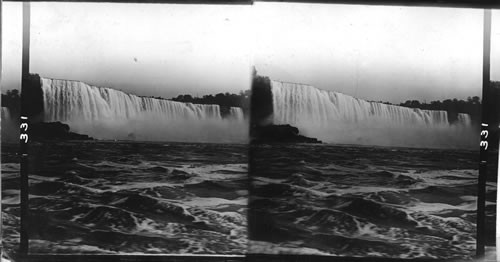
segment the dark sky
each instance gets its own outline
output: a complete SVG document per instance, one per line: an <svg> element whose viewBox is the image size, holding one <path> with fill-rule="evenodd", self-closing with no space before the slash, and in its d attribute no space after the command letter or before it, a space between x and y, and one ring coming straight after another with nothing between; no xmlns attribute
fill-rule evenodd
<svg viewBox="0 0 500 262"><path fill-rule="evenodd" d="M32 3L31 71L49 77L80 80L91 84L110 87L137 94L170 97L185 93L196 95L224 92L236 93L249 88L251 67L255 65L259 73L277 80L310 84L323 89L337 91L365 99L398 102L408 99L431 100L480 95L482 62L482 10L466 9L275 3L256 3L252 5L188 5L53 3ZM21 41L21 3L4 2L3 15L3 73L2 92L12 88L18 88L20 75ZM500 80L500 12L494 10L492 42L492 79Z"/></svg>

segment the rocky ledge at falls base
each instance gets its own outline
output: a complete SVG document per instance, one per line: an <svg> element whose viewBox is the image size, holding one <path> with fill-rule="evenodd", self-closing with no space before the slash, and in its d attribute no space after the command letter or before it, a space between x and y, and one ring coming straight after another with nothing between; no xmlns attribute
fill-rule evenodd
<svg viewBox="0 0 500 262"><path fill-rule="evenodd" d="M254 143L323 143L317 139L304 136L299 134L298 128L287 124L285 125L270 125L258 126L254 128L254 133L252 141Z"/></svg>
<svg viewBox="0 0 500 262"><path fill-rule="evenodd" d="M70 132L70 128L69 125L59 122L41 122L39 123L35 123L30 125L29 131L29 135L30 139L37 141L50 140L93 140L93 138L87 135Z"/></svg>

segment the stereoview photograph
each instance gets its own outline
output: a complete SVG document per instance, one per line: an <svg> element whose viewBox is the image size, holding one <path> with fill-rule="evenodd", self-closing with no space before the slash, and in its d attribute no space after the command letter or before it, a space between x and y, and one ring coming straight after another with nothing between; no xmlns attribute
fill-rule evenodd
<svg viewBox="0 0 500 262"><path fill-rule="evenodd" d="M405 258L470 258L476 254L476 221L480 119L482 80L483 11L464 9L275 3L256 3L254 7L258 23L256 32L258 41L252 90L251 150L250 154L249 253L254 254L303 254L362 257Z"/></svg>
<svg viewBox="0 0 500 262"><path fill-rule="evenodd" d="M243 255L247 246L247 170L249 98L251 67L247 35L242 28L247 26L247 5L172 5L89 3L31 3L30 65L29 86L23 90L23 99L29 99L30 128L29 133L29 190L28 233L30 254L150 254ZM5 239L18 232L19 208L8 207L19 203L17 183L4 183ZM8 172L16 153L16 148L2 147L2 168ZM7 4L6 11L21 14L21 4ZM11 19L22 21L21 15Z"/></svg>

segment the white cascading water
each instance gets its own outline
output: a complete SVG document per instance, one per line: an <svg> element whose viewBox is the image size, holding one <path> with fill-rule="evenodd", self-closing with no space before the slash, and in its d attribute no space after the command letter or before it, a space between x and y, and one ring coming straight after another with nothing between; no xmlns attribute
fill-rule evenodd
<svg viewBox="0 0 500 262"><path fill-rule="evenodd" d="M470 115L459 113L457 124L449 125L447 111L422 110L374 102L370 102L337 92L321 90L309 85L276 81L272 81L273 107L273 124L290 124L299 128L301 134L319 139L325 142L336 143L393 146L428 147L470 147L476 145L474 131L471 125Z"/></svg>
<svg viewBox="0 0 500 262"><path fill-rule="evenodd" d="M78 81L41 78L44 103L44 121L49 122L59 121L70 125L71 131L86 134L99 139L127 139L157 141L214 142L246 142L248 134L248 125L243 116L241 108L231 108L229 117L222 118L219 105L204 105L178 102L169 100L145 97L141 97L110 88L95 87Z"/></svg>
<svg viewBox="0 0 500 262"><path fill-rule="evenodd" d="M230 107L230 112L229 117L233 119L243 119L244 117L244 115L242 109L238 107Z"/></svg>
<svg viewBox="0 0 500 262"><path fill-rule="evenodd" d="M9 108L5 107L1 107L1 119L2 123L4 121L9 121L11 118L10 112Z"/></svg>
<svg viewBox="0 0 500 262"><path fill-rule="evenodd" d="M459 113L458 116L458 123L465 126L470 126L472 123L470 115L463 113Z"/></svg>

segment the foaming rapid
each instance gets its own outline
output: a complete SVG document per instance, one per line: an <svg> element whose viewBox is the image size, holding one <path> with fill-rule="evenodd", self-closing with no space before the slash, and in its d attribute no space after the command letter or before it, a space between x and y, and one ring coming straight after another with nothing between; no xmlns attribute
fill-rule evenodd
<svg viewBox="0 0 500 262"><path fill-rule="evenodd" d="M79 81L61 80L41 78L44 103L44 118L46 122L59 121L69 124L72 131L86 134L99 139L119 139L161 141L223 142L245 142L247 138L247 126L241 108L230 108L229 116L222 118L219 105L201 105L133 95L109 88L95 87Z"/></svg>
<svg viewBox="0 0 500 262"><path fill-rule="evenodd" d="M30 233L30 253L35 254L117 254L130 255L134 254L221 255L243 255L247 248L247 161L247 146L241 144L136 142L124 141L97 141L90 143L83 141L60 141L47 147L34 142L30 147L30 155L37 159L44 158L44 167L30 176L30 214L37 218L27 222L30 228L37 228ZM13 255L19 245L19 169L18 144L2 144L2 171L3 251Z"/></svg>
<svg viewBox="0 0 500 262"><path fill-rule="evenodd" d="M249 206L249 253L282 254L313 254L337 256L412 259L431 259L461 261L469 260L474 256L476 247L477 167L477 152L472 150L449 149L409 148L322 144L278 144L271 146L263 144L252 146L251 156L254 165L250 170L252 188Z"/></svg>
<svg viewBox="0 0 500 262"><path fill-rule="evenodd" d="M336 92L321 90L309 85L275 81L271 81L273 101L273 123L278 124L290 124L298 127L304 135L318 138L326 142L338 143L392 146L445 147L468 147L475 146L476 142L470 116L466 114L460 113L455 124L449 124L447 111L439 111L415 109L367 101Z"/></svg>

